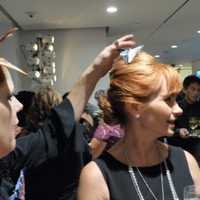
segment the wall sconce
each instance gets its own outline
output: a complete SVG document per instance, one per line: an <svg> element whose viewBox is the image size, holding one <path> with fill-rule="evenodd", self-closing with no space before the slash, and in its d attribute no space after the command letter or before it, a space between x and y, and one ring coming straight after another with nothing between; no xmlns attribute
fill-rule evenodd
<svg viewBox="0 0 200 200"><path fill-rule="evenodd" d="M57 78L56 77L56 69L55 58L56 56L54 48L54 44L55 40L54 36L46 35L38 35L40 36L36 37L35 41L31 42L28 44L24 45L23 52L25 56L29 69L30 75L34 80L37 79L43 84L52 85L56 82Z"/></svg>

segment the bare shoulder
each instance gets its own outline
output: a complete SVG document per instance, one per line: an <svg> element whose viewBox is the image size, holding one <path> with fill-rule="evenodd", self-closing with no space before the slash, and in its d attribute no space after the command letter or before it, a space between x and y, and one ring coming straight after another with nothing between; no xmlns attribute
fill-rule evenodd
<svg viewBox="0 0 200 200"><path fill-rule="evenodd" d="M103 175L101 171L95 162L92 161L86 165L83 169L81 173L79 184L78 193L78 200L109 200L109 191Z"/></svg>
<svg viewBox="0 0 200 200"><path fill-rule="evenodd" d="M191 175L193 179L194 183L200 185L200 169L197 162L193 156L188 152L186 151L184 151L187 161Z"/></svg>

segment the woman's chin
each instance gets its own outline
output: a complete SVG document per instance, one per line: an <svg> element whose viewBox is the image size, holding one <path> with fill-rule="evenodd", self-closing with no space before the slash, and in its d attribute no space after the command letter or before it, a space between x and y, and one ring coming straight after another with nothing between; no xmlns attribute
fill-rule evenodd
<svg viewBox="0 0 200 200"><path fill-rule="evenodd" d="M174 135L175 131L174 133L174 130L169 128L167 135L168 137L169 135L169 137Z"/></svg>

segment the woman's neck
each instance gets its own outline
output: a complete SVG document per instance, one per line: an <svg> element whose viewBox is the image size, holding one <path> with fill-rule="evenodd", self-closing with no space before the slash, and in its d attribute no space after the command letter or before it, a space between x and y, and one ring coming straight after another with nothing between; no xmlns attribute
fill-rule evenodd
<svg viewBox="0 0 200 200"><path fill-rule="evenodd" d="M110 152L118 159L122 162L128 165L137 166L152 166L158 164L164 160L168 155L167 145L166 145L154 138L155 139L149 138L150 134L145 136L145 138L143 133L136 133L132 132L132 133L127 132L125 137L116 145L112 148Z"/></svg>

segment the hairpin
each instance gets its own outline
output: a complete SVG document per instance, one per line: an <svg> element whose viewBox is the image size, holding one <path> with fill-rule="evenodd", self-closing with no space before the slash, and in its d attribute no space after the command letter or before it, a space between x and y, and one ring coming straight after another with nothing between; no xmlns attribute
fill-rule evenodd
<svg viewBox="0 0 200 200"><path fill-rule="evenodd" d="M131 48L122 50L120 54L120 55L127 64L130 64L138 53L143 49L144 45L141 45L135 48Z"/></svg>

